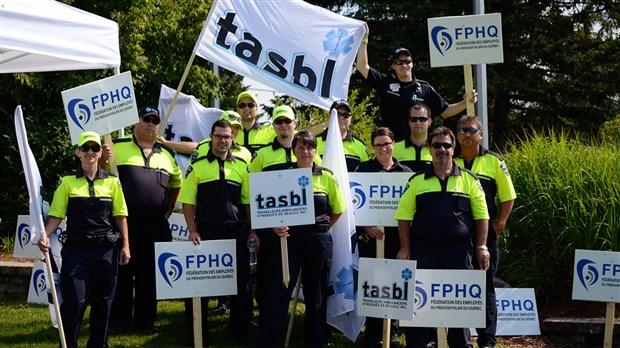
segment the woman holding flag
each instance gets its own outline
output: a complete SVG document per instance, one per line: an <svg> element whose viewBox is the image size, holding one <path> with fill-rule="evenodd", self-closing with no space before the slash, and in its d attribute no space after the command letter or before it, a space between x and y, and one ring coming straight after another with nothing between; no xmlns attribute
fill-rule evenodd
<svg viewBox="0 0 620 348"><path fill-rule="evenodd" d="M91 307L90 318L90 335L87 347L107 347L107 331L109 315L116 284L118 264L126 264L130 258L130 254L126 220L127 208L119 180L108 174L97 165L101 155L101 143L99 134L87 130L80 135L76 153L81 163L76 172L63 176L55 193L48 215L45 232L37 244L42 252L49 251L48 235L54 232L63 219L67 217L66 231L61 254L63 262L60 275L63 301L60 308L67 347L78 348L77 340L84 313L89 303Z"/></svg>

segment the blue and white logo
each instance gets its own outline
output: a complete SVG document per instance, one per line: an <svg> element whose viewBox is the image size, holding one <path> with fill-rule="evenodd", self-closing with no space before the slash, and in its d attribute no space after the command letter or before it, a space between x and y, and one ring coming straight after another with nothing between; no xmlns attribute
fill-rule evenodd
<svg viewBox="0 0 620 348"><path fill-rule="evenodd" d="M363 189L363 185L359 183L351 181L350 184L350 188L352 191L352 195L353 203L355 210L362 208L366 203L367 198Z"/></svg>
<svg viewBox="0 0 620 348"><path fill-rule="evenodd" d="M80 98L76 98L69 101L67 108L71 119L78 127L84 131L84 127L91 119L91 112L88 106L83 102L84 100Z"/></svg>
<svg viewBox="0 0 620 348"><path fill-rule="evenodd" d="M45 293L47 290L45 277L43 269L39 269L34 272L32 279L32 285L34 289L37 296L40 296L40 294Z"/></svg>
<svg viewBox="0 0 620 348"><path fill-rule="evenodd" d="M577 264L576 269L579 280L583 286L586 290L598 281L599 277L599 273L596 267L596 263L588 259L581 259Z"/></svg>
<svg viewBox="0 0 620 348"><path fill-rule="evenodd" d="M181 263L178 258L178 255L171 253L167 252L161 254L158 259L158 268L162 276L166 282L170 287L173 287L173 283L178 280L181 276L183 272L183 268Z"/></svg>
<svg viewBox="0 0 620 348"><path fill-rule="evenodd" d="M309 178L306 176L300 176L302 177L298 178L298 183L300 187L304 188L308 186L310 182Z"/></svg>
<svg viewBox="0 0 620 348"><path fill-rule="evenodd" d="M340 54L345 55L351 51L354 40L352 36L348 34L346 30L340 29L332 30L326 35L326 39L323 44L324 51L329 51L329 55L337 58Z"/></svg>
<svg viewBox="0 0 620 348"><path fill-rule="evenodd" d="M453 43L453 39L449 32L447 27L441 26L436 26L432 28L431 33L432 42L439 53L444 57L444 52L448 51L452 47Z"/></svg>
<svg viewBox="0 0 620 348"><path fill-rule="evenodd" d="M29 225L25 223L21 223L18 228L17 235L20 245L22 249L30 243L32 236L32 232Z"/></svg>
<svg viewBox="0 0 620 348"><path fill-rule="evenodd" d="M421 309L426 305L428 301L428 297L423 287L422 288L423 283L419 281L416 280L415 292L414 299L414 315L417 315L415 311Z"/></svg>

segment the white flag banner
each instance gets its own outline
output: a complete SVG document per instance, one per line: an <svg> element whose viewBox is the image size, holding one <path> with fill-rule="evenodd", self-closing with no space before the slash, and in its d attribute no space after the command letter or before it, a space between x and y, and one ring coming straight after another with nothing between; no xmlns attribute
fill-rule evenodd
<svg viewBox="0 0 620 348"><path fill-rule="evenodd" d="M21 106L17 106L14 114L16 135L29 195L30 227L35 241L39 239L40 234L45 233L44 222L44 213L48 213L49 203L43 200L43 190L41 176L36 162L29 145ZM50 295L50 301L49 308L53 325L57 328L57 322L54 305ZM51 247L50 254L55 257L55 253L60 253L60 247L50 239L50 245ZM55 275L50 275L46 273L44 277L49 285L49 280L54 279ZM60 262L57 263L58 269L53 271L59 273L60 266ZM47 285L48 292L52 287Z"/></svg>
<svg viewBox="0 0 620 348"><path fill-rule="evenodd" d="M234 0L215 0L212 6L194 50L195 54L216 64L243 76L251 78L280 92L327 110L335 99L347 99L350 76L355 58L364 33L364 25L361 21L345 17L299 0L248 1Z"/></svg>
<svg viewBox="0 0 620 348"><path fill-rule="evenodd" d="M216 108L207 108L200 104L197 99L193 96L180 93L167 123L164 130L163 137L167 140L171 140L181 142L199 142L208 137L211 131L212 124L219 119L223 111ZM162 84L160 91L159 103L158 108L161 115L166 115L170 106L176 90L170 88ZM190 155L176 153L176 161L183 173L185 173L189 163Z"/></svg>
<svg viewBox="0 0 620 348"><path fill-rule="evenodd" d="M327 316L327 322L344 333L353 343L359 334L365 321L365 317L359 316L355 305L357 294L356 280L359 269L359 257L356 244L351 245L356 238L354 211L342 141L339 132L328 132L322 165L332 170L339 187L347 203L346 210L331 228L333 243L332 262L328 285ZM338 117L335 109L331 112L330 129L338 129Z"/></svg>

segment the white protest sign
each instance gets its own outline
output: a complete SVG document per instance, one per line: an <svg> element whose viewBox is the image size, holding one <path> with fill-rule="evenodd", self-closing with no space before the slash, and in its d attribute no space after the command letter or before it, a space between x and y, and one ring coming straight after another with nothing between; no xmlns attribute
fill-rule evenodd
<svg viewBox="0 0 620 348"><path fill-rule="evenodd" d="M408 181L413 173L390 173L386 175L385 173L355 173L349 173L349 179L354 208L355 222L357 226L386 226L397 227L397 221L393 219L399 203Z"/></svg>
<svg viewBox="0 0 620 348"><path fill-rule="evenodd" d="M86 131L94 131L102 135L138 123L138 111L130 71L61 92L72 143L77 145L80 133Z"/></svg>
<svg viewBox="0 0 620 348"><path fill-rule="evenodd" d="M168 299L213 296L236 295L237 291L236 255L235 240L225 240L202 241L199 245L195 245L191 242L155 242L156 286L157 299Z"/></svg>
<svg viewBox="0 0 620 348"><path fill-rule="evenodd" d="M40 259L44 256L40 251L37 244L40 236L35 236L30 225L30 215L18 215L15 236L15 242L13 252L13 257L18 258L33 258ZM56 235L60 235L66 231L66 219L63 219L55 232Z"/></svg>
<svg viewBox="0 0 620 348"><path fill-rule="evenodd" d="M453 66L471 64L503 63L503 48L502 37L501 14L493 14L429 18L427 23L428 27L431 67Z"/></svg>
<svg viewBox="0 0 620 348"><path fill-rule="evenodd" d="M398 319L405 320L412 320L414 313L416 261L366 258L359 258L359 276L356 306L359 315L369 317Z"/></svg>
<svg viewBox="0 0 620 348"><path fill-rule="evenodd" d="M540 329L534 289L532 288L496 288L497 317L497 336L541 335Z"/></svg>
<svg viewBox="0 0 620 348"><path fill-rule="evenodd" d="M400 326L431 327L485 327L485 284L486 278L484 270L454 270L416 269L416 278L415 297L416 302L413 321L400 321Z"/></svg>
<svg viewBox="0 0 620 348"><path fill-rule="evenodd" d="M29 285L28 297L27 300L28 303L43 304L49 304L48 295L48 291L46 283L45 274L45 262L34 262Z"/></svg>
<svg viewBox="0 0 620 348"><path fill-rule="evenodd" d="M183 214L177 213L172 213L168 220L171 231L173 241L179 241L184 242L188 241L189 232L185 218Z"/></svg>
<svg viewBox="0 0 620 348"><path fill-rule="evenodd" d="M577 300L581 300L620 303L620 252L586 250L575 249L575 256L572 295L572 299Z"/></svg>
<svg viewBox="0 0 620 348"><path fill-rule="evenodd" d="M293 169L255 173L250 173L250 195L251 221L253 229L280 226L290 226L314 224L315 220L314 211L314 203L312 187L312 173L310 168Z"/></svg>

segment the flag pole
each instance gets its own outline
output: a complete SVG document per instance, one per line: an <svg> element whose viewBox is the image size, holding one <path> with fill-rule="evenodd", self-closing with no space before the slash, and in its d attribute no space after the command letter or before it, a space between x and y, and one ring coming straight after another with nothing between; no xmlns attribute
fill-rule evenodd
<svg viewBox="0 0 620 348"><path fill-rule="evenodd" d="M299 298L299 294L301 285L301 271L300 269L299 273L295 288L292 309L290 315L289 321L284 347L287 348L289 347L290 337L291 337L294 320L297 306Z"/></svg>
<svg viewBox="0 0 620 348"><path fill-rule="evenodd" d="M179 96L182 88L195 58L196 54L194 49L191 55L183 74L179 85L176 90L170 106L167 111L165 119L160 127L158 136L162 136L165 129L165 125L166 125L168 121Z"/></svg>
<svg viewBox="0 0 620 348"><path fill-rule="evenodd" d="M390 335L391 337L390 329L391 329L390 325L391 319L389 318L383 318L382 344L382 348L389 348L390 344ZM383 226L378 226L379 229L383 235L383 240L376 239L376 259L385 259L385 231Z"/></svg>
<svg viewBox="0 0 620 348"><path fill-rule="evenodd" d="M47 274L50 278L49 284L50 283L52 298L54 305L55 312L58 322L58 329L62 348L67 348L66 339L65 340L64 329L62 319L60 311L60 305L58 301L58 297L57 295L55 283L53 277L53 272L50 257L51 257L49 251L44 252L44 259L46 266Z"/></svg>
<svg viewBox="0 0 620 348"><path fill-rule="evenodd" d="M285 288L288 288L290 281L290 277L288 257L288 248L287 237L280 237L281 256L282 262L282 278L283 284Z"/></svg>

